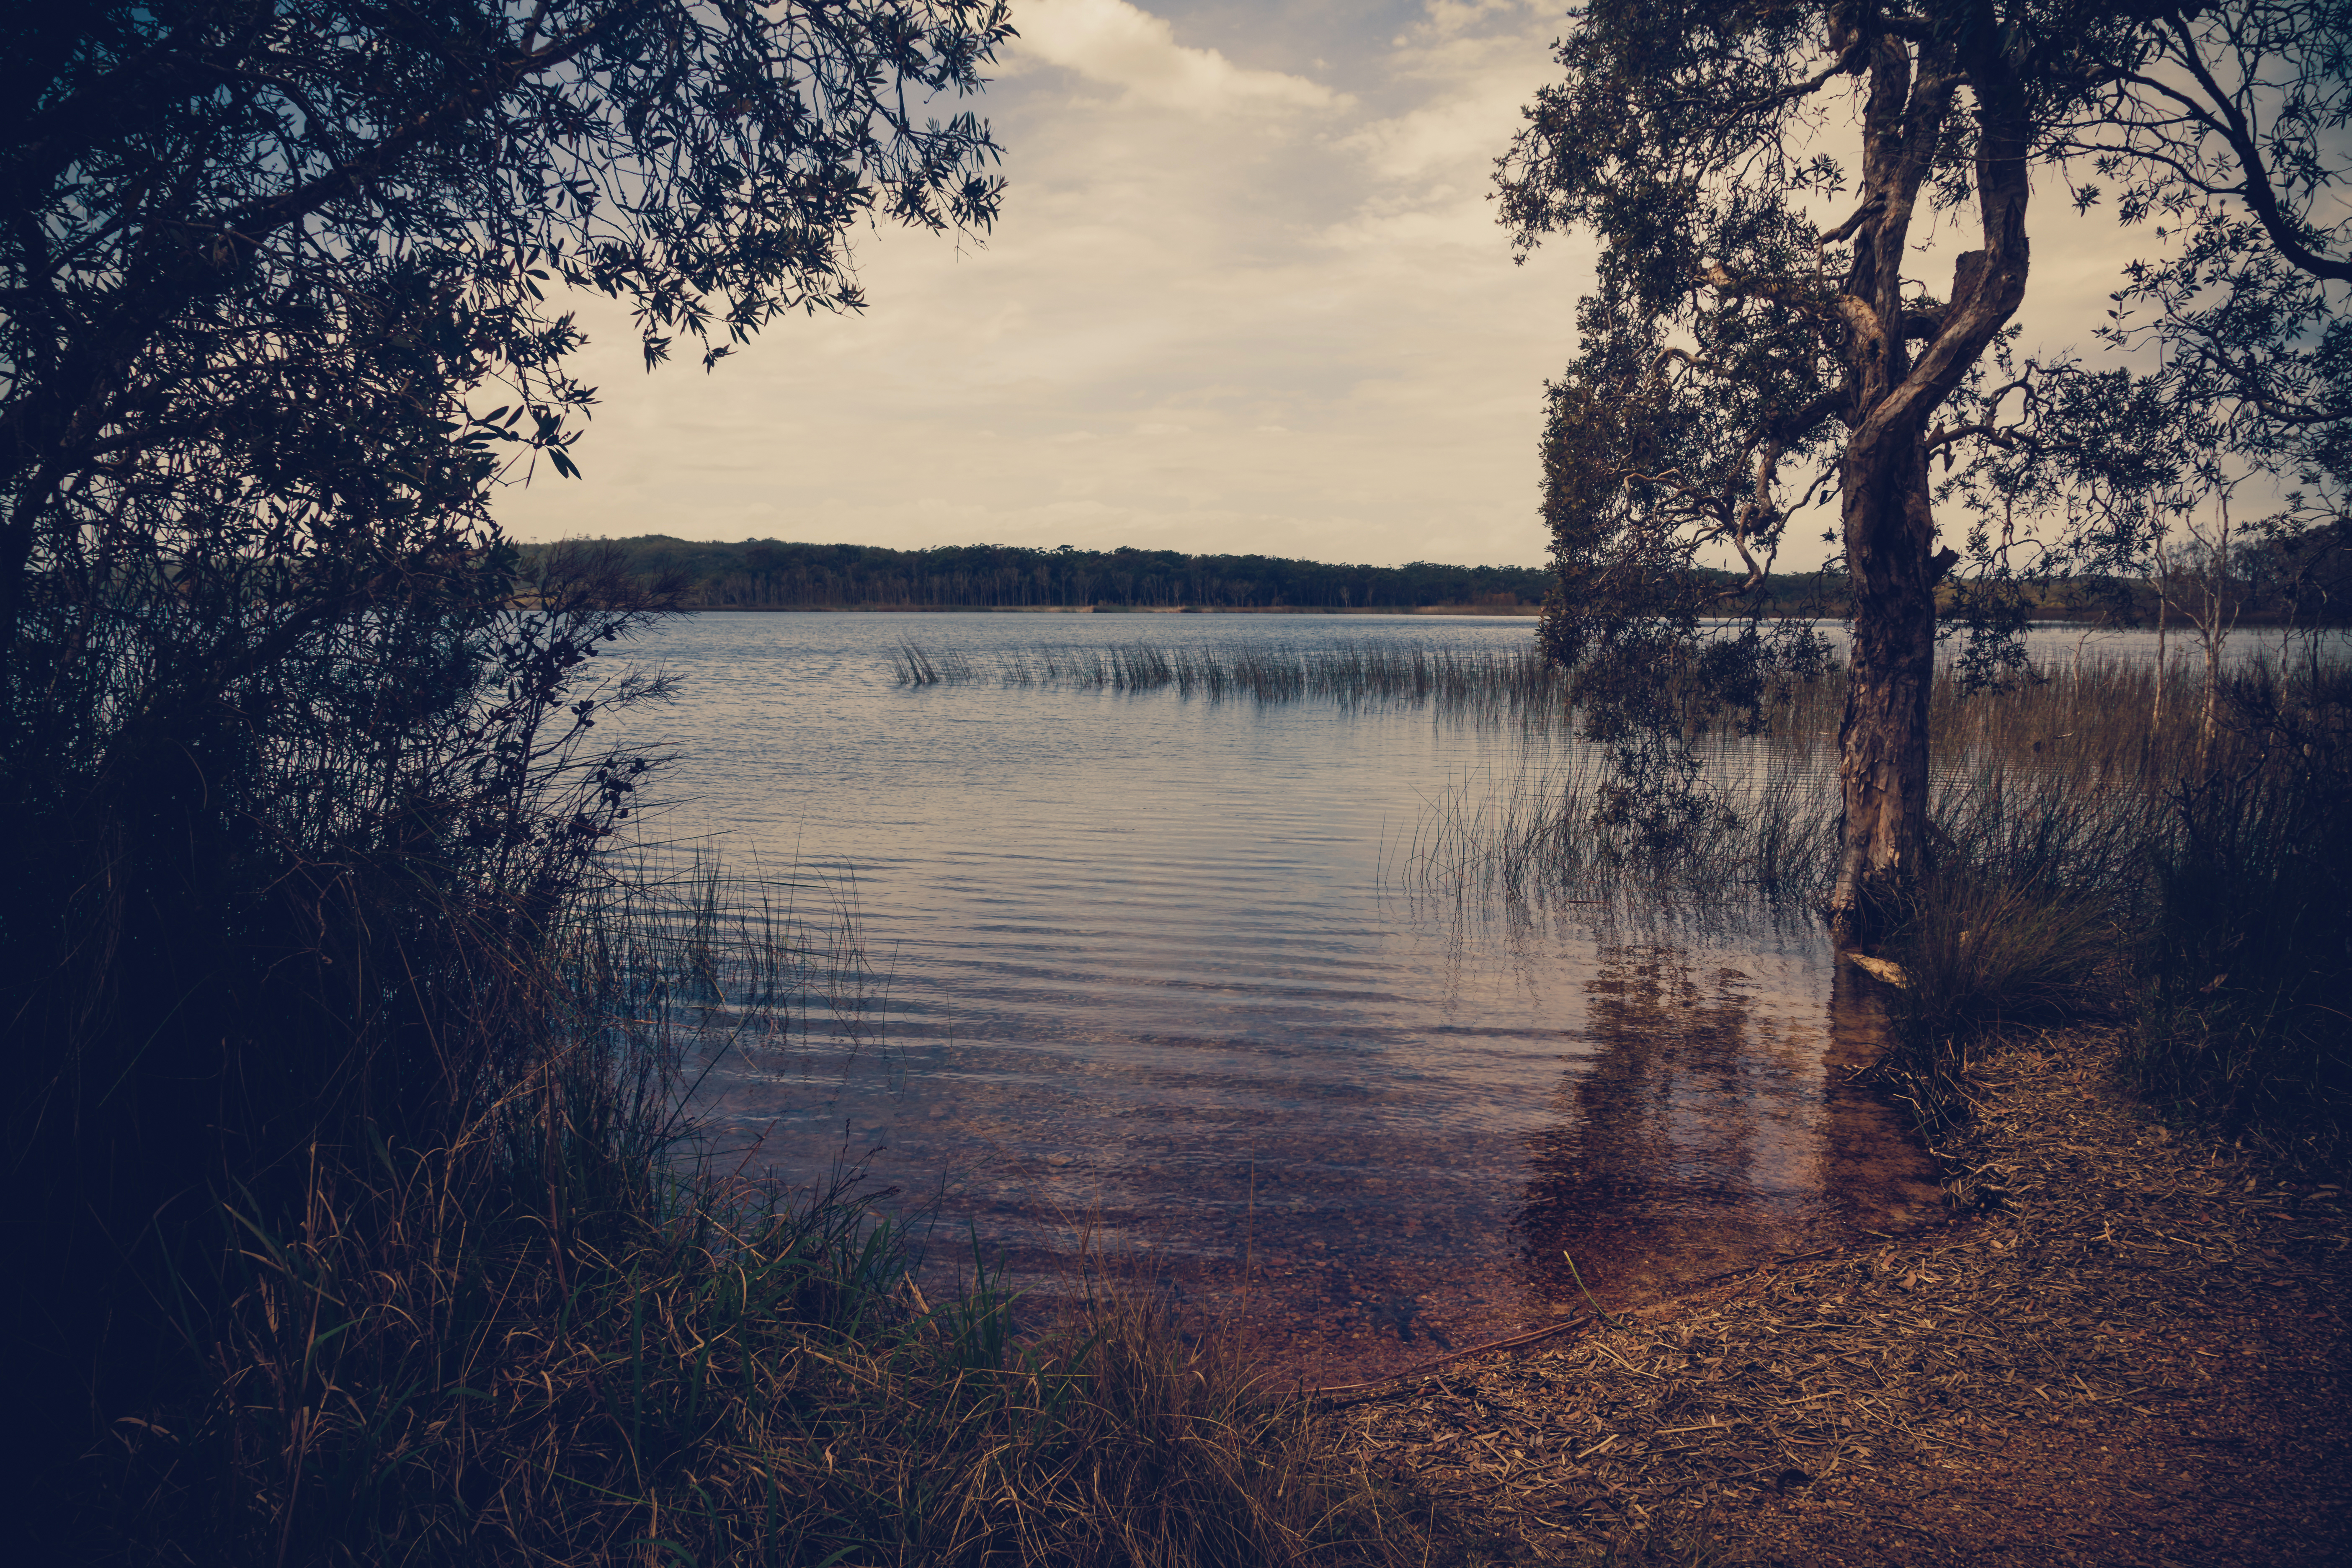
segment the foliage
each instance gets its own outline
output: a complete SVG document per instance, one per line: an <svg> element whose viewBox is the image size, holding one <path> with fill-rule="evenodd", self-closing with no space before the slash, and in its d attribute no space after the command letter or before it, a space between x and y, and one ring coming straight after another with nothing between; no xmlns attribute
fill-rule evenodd
<svg viewBox="0 0 2352 1568"><path fill-rule="evenodd" d="M2215 421L2219 445L2273 490L2276 532L2340 548L2352 463L2352 328L2342 318L2352 277L2352 223L2342 196L2351 173L2340 135L2352 113L2352 8L2340 0L2231 0L2227 4L2155 16L2094 100L2095 113L2063 129L2063 171L2091 170L2072 193L2080 206L2109 200L2126 225L2148 225L2167 250L2126 268L2115 318L2098 335L2115 347L2158 350L2154 381L2176 417Z"/></svg>
<svg viewBox="0 0 2352 1568"><path fill-rule="evenodd" d="M1523 248L1571 226L1601 242L1596 284L1581 307L1580 355L1549 394L1545 493L1559 587L1548 610L1547 647L1573 664L1591 728L1622 752L1630 801L1667 826L1699 823L1689 742L1724 708L1753 717L1775 681L1815 655L1797 637L1763 632L1764 589L1804 511L1834 503L1840 521L1826 533L1851 588L1853 679L1843 742L1843 841L1831 909L1850 933L1889 917L1927 867L1926 721L1937 582L1957 565L1969 570L1948 606L1970 625L1972 679L2013 675L2031 575L2121 579L2138 573L2167 519L2253 465L2325 475L2337 408L2326 279L2340 98L2343 10L2243 0L2190 16L2066 0L1962 0L1914 11L1877 2L1759 7L1727 0L1640 5L1604 0L1580 9L1558 49L1566 79L1538 94L1500 173L1505 219ZM2207 369L2145 377L2019 357L2010 318L2026 294L2032 169L2052 167L2086 206L2114 179L2126 222L2167 214L2191 231L2179 259L2136 269L2125 292L2160 315L2153 329L2120 312L2109 336L2204 344ZM1925 229L1967 224L1947 294L1904 273ZM1964 551L1939 539L1929 458L1937 456L1973 514ZM1697 569L1738 562L1745 591L1720 592ZM2226 273L2235 292L2221 304L2196 291Z"/></svg>
<svg viewBox="0 0 2352 1568"><path fill-rule="evenodd" d="M665 605L591 550L520 560L488 521L492 486L545 466L564 475L590 390L564 368L582 336L551 287L595 289L633 310L649 363L683 338L709 364L786 310L861 306L845 247L864 220L984 228L999 201L988 130L969 114L921 120L924 100L970 92L1009 26L995 0L819 0L755 8L672 0L478 0L387 8L310 0L16 7L0 30L0 1008L7 1026L8 1332L23 1370L11 1479L37 1485L143 1401L185 1391L231 1288L205 1217L226 1203L279 1237L379 1149L444 1157L554 1071L550 1032L564 992L549 933L599 874L596 849L632 812L649 759L605 752L593 731L612 704L659 697L659 683L595 676L594 656Z"/></svg>
<svg viewBox="0 0 2352 1568"><path fill-rule="evenodd" d="M2352 1017L2342 1005L2352 978L2352 916L2342 895L2352 860L2352 700L2342 670L2323 667L2297 672L2258 668L2234 677L2226 707L2241 752L2177 800L2182 833L2159 859L2160 917L2150 925L2138 963L2142 978L2135 1066L2148 1091L2162 1102L2265 1140L2293 1162L2342 1170L2352 1117Z"/></svg>
<svg viewBox="0 0 2352 1568"><path fill-rule="evenodd" d="M1969 1057L2006 1028L2092 1016L2129 1020L2132 1071L2168 1112L2212 1121L2297 1163L2340 1171L2352 1150L2352 1016L2343 1005L2352 947L2341 889L2352 871L2352 683L2314 638L2237 659L2220 674L2095 656L2029 667L2001 688L1973 687L1956 665L1938 672L1929 717L1942 764L1930 814L1939 864L1872 953L1896 963L1907 984L1887 995L1903 1048L1889 1067L1923 1115L1964 1112ZM1397 862L1407 889L1525 920L1552 905L1664 907L1688 920L1772 922L1822 898L1838 806L1823 763L1833 752L1843 680L1834 670L1773 699L1759 735L1717 731L1698 748L1717 816L1703 826L1661 841L1595 810L1611 771L1589 748L1475 789L1459 785L1433 802ZM1450 714L1515 725L1559 702L1557 682L1496 661L1460 668L1458 686L1432 693Z"/></svg>
<svg viewBox="0 0 2352 1568"><path fill-rule="evenodd" d="M397 1152L314 1194L298 1231L275 1231L236 1215L234 1309L220 1316L207 1377L184 1401L148 1408L92 1472L84 1553L94 1560L194 1564L283 1561L548 1564L636 1561L1136 1565L1422 1562L1426 1549L1297 1403L1266 1398L1213 1343L1189 1347L1146 1298L1101 1284L1044 1333L1015 1335L1013 1300L985 1274L935 1304L913 1280L918 1235L869 1217L867 1194L845 1176L794 1199L686 1172L661 1180L643 1162L602 1163L588 1138L532 1191L469 1179L463 1153L418 1158Z"/></svg>
<svg viewBox="0 0 2352 1568"><path fill-rule="evenodd" d="M2088 93L2083 112L2053 121L2041 152L2080 211L2109 205L2124 227L2147 233L2159 249L2122 268L2112 314L2093 336L2116 361L2100 366L2064 352L2002 367L1996 389L1979 395L1969 415L1987 441L1986 472L1962 478L1981 510L1988 490L2004 515L2071 507L2070 525L2048 534L2053 563L2069 552L2147 575L2166 525L2231 495L2301 580L2344 542L2345 486L2352 458L2352 342L2340 318L2352 276L2352 223L2341 197L2351 174L2339 134L2352 109L2352 10L2337 0L2313 5L2232 0L2211 7L2150 14L2076 64ZM1993 579L2015 571L2015 563L1971 552ZM2138 532L2115 531L2137 507Z"/></svg>
<svg viewBox="0 0 2352 1568"><path fill-rule="evenodd" d="M306 0L200 0L162 8L113 5L20 10L7 25L0 253L0 653L13 653L24 615L94 599L118 582L268 560L280 574L253 591L292 591L301 612L328 615L393 595L418 563L446 559L484 524L485 488L499 468L541 455L558 474L574 472L569 421L593 400L564 365L582 335L543 284L593 289L630 305L650 364L683 336L709 364L784 310L862 307L844 246L868 214L930 227L987 226L1000 199L988 130L968 114L919 122L909 100L971 91L1008 26L998 0L827 0L753 9L672 0L466 0L417 11Z"/></svg>
<svg viewBox="0 0 2352 1568"><path fill-rule="evenodd" d="M9 904L0 952L0 1005L8 1019L5 1240L15 1265L6 1321L20 1364L20 1479L37 1479L140 1402L186 1375L214 1300L198 1282L218 1277L202 1215L232 1194L265 1226L295 1225L307 1184L385 1147L441 1149L537 1075L561 986L541 952L548 928L594 873L598 847L632 812L647 759L604 752L593 732L603 712L662 690L623 674L591 683L593 653L644 618L642 607L581 608L582 598L613 601L612 584L555 562L537 576L545 608L520 616L450 593L331 621L228 680L187 655L221 633L208 595L159 596L77 623L85 652L53 673L45 710L19 715L6 791L21 832L0 851Z"/></svg>
<svg viewBox="0 0 2352 1568"><path fill-rule="evenodd" d="M966 545L901 551L881 546L761 540L721 542L647 535L604 541L637 589L695 609L1078 609L1087 606L1320 611L1458 608L1534 615L1558 580L1554 569L1413 563L1393 567L1161 551ZM2244 622L2340 620L2352 612L2351 562L2303 562L2278 546L2258 543L2237 555L2225 592ZM2156 616L2150 584L2109 577L2043 575L2016 584L2016 612L2031 619L2111 615L2126 621ZM1749 592L1765 619L1843 616L1850 606L1844 574L1832 570L1804 574L1774 574ZM1703 615L1744 584L1746 574L1697 566L1688 572L1689 602ZM1967 616L1947 584L1938 611L1951 619ZM523 545L525 563L549 546ZM1597 585L1576 595L1589 604Z"/></svg>

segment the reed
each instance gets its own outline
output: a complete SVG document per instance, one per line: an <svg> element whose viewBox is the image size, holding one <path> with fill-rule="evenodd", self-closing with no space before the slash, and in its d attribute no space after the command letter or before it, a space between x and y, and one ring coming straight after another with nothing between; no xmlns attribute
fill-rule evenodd
<svg viewBox="0 0 2352 1568"><path fill-rule="evenodd" d="M1212 647L1128 643L1106 645L1045 645L978 656L961 650L929 650L904 642L892 654L892 679L900 687L985 686L1102 690L1129 694L1167 691L1211 701L1247 700L1269 704L1325 701L1345 705L1433 707L1450 715L1537 721L1565 701L1565 677L1543 660L1530 641L1490 647L1404 645L1375 639L1300 647L1276 642L1221 644Z"/></svg>
<svg viewBox="0 0 2352 1568"><path fill-rule="evenodd" d="M1931 1122L1957 1113L1969 1054L2005 1027L2093 1015L2130 1018L2141 1088L2174 1112L2265 1142L2290 1163L2341 1169L2352 1112L2352 1020L2339 1000L2352 985L2352 916L2341 893L2352 868L2352 680L2338 665L2250 660L2222 674L2209 703L2203 670L2090 658L2034 670L2005 691L1969 693L1947 672L1932 692L1935 869L1886 952L1907 977L1892 1007L1906 1049L1889 1069ZM1835 862L1834 736L1843 683L1836 674L1776 696L1763 734L1701 736L1703 809L1661 831L1612 817L1600 752L1543 737L1516 773L1458 784L1433 802L1395 864L1413 894L1522 911L1561 901L1669 910L1721 920L1801 918L1824 896Z"/></svg>
<svg viewBox="0 0 2352 1568"><path fill-rule="evenodd" d="M854 1171L793 1193L752 1168L752 1152L711 1147L681 1113L680 1078L723 1052L781 1048L814 1016L862 1038L870 1032L854 932L822 933L705 865L673 884L609 885L572 910L552 944L567 985L560 1034L529 1076L442 1148L377 1142L357 1162L315 1159L291 1224L235 1199L210 1212L212 1279L190 1282L176 1303L194 1364L172 1394L128 1410L76 1473L79 1558L198 1564L300 1562L1245 1564L1423 1561L1430 1545L1303 1405L1261 1384L1212 1337L1188 1343L1143 1291L1108 1285L1097 1268L1061 1315L1026 1334L976 1245L961 1286L935 1300L915 1282L921 1226L882 1216Z"/></svg>
<svg viewBox="0 0 2352 1568"><path fill-rule="evenodd" d="M7 1226L16 1535L41 1562L172 1563L1279 1563L1423 1558L1428 1545L1311 1420L1209 1345L1192 1347L1139 1295L1097 1291L1068 1317L1015 1334L1005 1293L977 1258L961 1289L931 1300L912 1281L918 1241L851 1177L794 1192L694 1120L700 1076L729 1058L874 1047L879 984L830 890L793 879L751 883L686 858L670 876L621 864L607 847L642 817L656 760L600 750L593 726L614 704L659 697L658 682L584 679L589 656L641 620L604 584L553 582L554 562L529 609L436 601L327 624L257 675L208 662L214 619L143 602L89 616L74 688L13 719L26 740L0 786L21 828L4 846L0 1011L10 1022Z"/></svg>
<svg viewBox="0 0 2352 1568"><path fill-rule="evenodd" d="M2231 664L2115 659L2083 645L1994 690L1970 690L1948 668L1931 690L1933 870L1888 951L1912 978L1895 1009L1926 1078L1945 1083L1976 1041L2014 1024L2091 1012L2135 1016L2144 1086L2181 1110L2336 1150L2352 1085L2345 1026L2347 921L2335 914L2352 861L2336 825L2352 819L2352 678L2312 647L2293 660L2259 656ZM1695 790L1671 812L1631 810L1601 748L1580 742L1567 677L1527 644L1437 647L1369 641L1303 647L1279 644L1040 646L986 657L901 645L893 664L898 684L1060 688L1234 701L1409 708L1515 733L1526 742L1516 767L1441 791L1389 865L1409 893L1523 914L1551 901L1661 909L1716 920L1800 918L1824 897L1836 863L1835 750L1845 686L1839 668L1769 690L1754 726L1717 722L1687 737L1699 761Z"/></svg>
<svg viewBox="0 0 2352 1568"><path fill-rule="evenodd" d="M1834 868L1836 724L1844 700L1842 671L1776 694L1756 735L1720 726L1697 739L1705 809L1669 837L1611 824L1601 807L1607 762L1596 748L1541 737L1517 772L1451 792L1425 822L1406 859L1421 889L1520 897L1546 891L1757 899L1797 907L1818 901ZM2238 732L2209 743L2200 737L2197 679L2184 668L2171 672L2174 702L2159 716L2153 705L2154 670L2134 663L2100 660L2037 672L2003 692L1966 693L1949 670L1938 676L1931 697L1931 744L1938 763L1930 811L1938 859L1947 870L2120 897L2147 885L2152 856L2179 839L2175 795L2190 777L2265 766L2261 738Z"/></svg>

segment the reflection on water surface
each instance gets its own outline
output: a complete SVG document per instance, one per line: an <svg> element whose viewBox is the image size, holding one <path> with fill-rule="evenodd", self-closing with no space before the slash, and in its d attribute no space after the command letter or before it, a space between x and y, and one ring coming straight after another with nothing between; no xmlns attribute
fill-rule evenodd
<svg viewBox="0 0 2352 1568"><path fill-rule="evenodd" d="M1935 1215L1940 1199L1931 1166L1883 1100L1846 1081L1884 1050L1883 1014L1874 982L1843 965L1832 972L1827 1014L1808 1024L1759 1013L1750 973L1721 963L1701 967L1684 948L1654 943L1601 949L1590 979L1587 1032L1597 1051L1554 1091L1555 1121L1528 1139L1527 1197L1515 1220L1531 1280L1549 1298L1573 1300L1580 1273L1605 1308L1624 1307L1710 1276L1875 1231L1905 1229Z"/></svg>
<svg viewBox="0 0 2352 1568"><path fill-rule="evenodd" d="M657 633L650 652L685 682L658 734L681 752L672 831L707 826L738 869L813 868L851 885L866 945L887 977L879 1041L799 1040L729 1061L706 1087L718 1126L780 1171L812 1177L845 1149L906 1197L936 1199L947 1259L968 1226L1033 1289L1066 1282L1075 1235L1139 1256L1187 1307L1242 1321L1282 1366L1318 1382L1375 1373L1552 1318L1580 1298L1564 1254L1604 1306L1622 1306L1697 1278L1848 1235L1920 1223L1936 1206L1926 1160L1888 1110L1843 1079L1876 1053L1871 982L1837 963L1811 923L1568 906L1492 913L1402 894L1397 862L1419 816L1453 786L1530 765L1518 734L1436 721L1427 711L1186 700L1173 694L890 686L887 653L902 634L974 648L1138 637L1137 618L703 615ZM1424 639L1473 645L1530 635L1528 622L1336 617L1150 616L1154 640Z"/></svg>

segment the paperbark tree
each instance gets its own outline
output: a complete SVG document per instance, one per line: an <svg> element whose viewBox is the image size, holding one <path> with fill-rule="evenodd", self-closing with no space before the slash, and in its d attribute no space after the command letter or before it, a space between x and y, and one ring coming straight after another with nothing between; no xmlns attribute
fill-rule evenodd
<svg viewBox="0 0 2352 1568"><path fill-rule="evenodd" d="M2048 367L2012 360L2011 320L2027 295L2032 178L2037 163L2055 163L2086 205L2097 177L2127 178L2126 221L2179 205L2237 202L2257 214L2251 233L2279 256L2326 256L2304 214L2328 181L2306 161L2278 179L2250 121L2324 128L2333 100L2280 101L2254 72L2242 90L2184 63L2221 23L2162 7L2003 0L1754 4L1740 0L1604 0L1574 12L1558 52L1567 78L1539 94L1499 172L1505 221L1523 248L1564 227L1590 231L1601 246L1597 285L1583 305L1580 353L1551 395L1545 497L1559 577L1543 634L1553 656L1573 664L1591 730L1634 764L1615 796L1625 815L1669 822L1700 809L1687 735L1727 708L1754 716L1764 684L1822 652L1801 630L1765 624L1760 593L1799 511L1833 502L1852 619L1850 695L1840 734L1841 851L1828 916L1845 941L1867 941L1896 913L1927 867L1927 701L1936 652L1937 582L1967 557L1938 538L1933 463L2012 450L2051 405ZM1904 269L1927 238L1965 231L1941 292ZM1711 552L1748 568L1746 588L1712 593L1695 572ZM2336 19L2317 18L2294 35L2315 58L2336 47ZM2049 561L2102 543L2079 532L2041 542ZM2261 7L2282 34L2252 47L2256 68L2288 47L2277 7ZM2004 571L2010 538L1988 545L1979 534L1971 564ZM2206 104L2204 116L2164 112L2167 92ZM2125 107L2149 110L2118 144Z"/></svg>

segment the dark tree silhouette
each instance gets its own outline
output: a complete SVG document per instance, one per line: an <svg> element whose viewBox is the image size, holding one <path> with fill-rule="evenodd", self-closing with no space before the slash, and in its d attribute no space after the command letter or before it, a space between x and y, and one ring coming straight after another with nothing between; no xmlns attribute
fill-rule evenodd
<svg viewBox="0 0 2352 1568"><path fill-rule="evenodd" d="M603 838L629 811L645 760L599 754L592 727L646 683L583 681L592 656L655 605L590 551L521 561L488 521L491 487L534 463L570 474L577 415L593 397L565 368L580 339L560 286L595 289L633 309L649 363L683 341L709 364L785 310L860 307L845 241L869 218L935 228L987 226L1000 198L988 129L957 106L1009 29L1000 0L170 0L11 6L0 23L0 1028L6 1030L5 1145L17 1195L0 1225L16 1271L0 1302L19 1363L15 1479L36 1479L207 1352L194 1321L234 1295L207 1204L232 1198L262 1227L299 1228L303 1194L383 1146L454 1150L462 1126L528 1071L551 1005L534 964Z"/></svg>
<svg viewBox="0 0 2352 1568"><path fill-rule="evenodd" d="M484 489L505 454L531 453L571 473L571 416L593 398L564 368L581 335L547 287L559 280L628 301L651 363L683 338L710 363L784 310L861 307L844 241L868 216L929 227L987 226L1000 199L988 130L968 113L922 120L922 104L968 92L1009 26L1002 0L805 0L744 7L676 0L447 0L412 7L310 0L186 0L186 4L15 6L0 36L0 661L15 674L27 611L87 599L126 572L228 570L223 563L268 556L306 569L306 609L385 593L409 562L439 560L482 527Z"/></svg>

